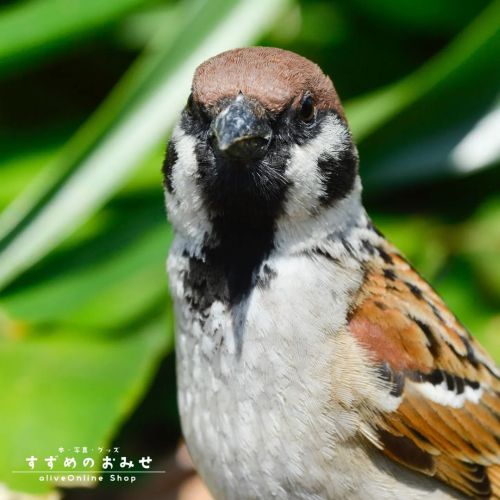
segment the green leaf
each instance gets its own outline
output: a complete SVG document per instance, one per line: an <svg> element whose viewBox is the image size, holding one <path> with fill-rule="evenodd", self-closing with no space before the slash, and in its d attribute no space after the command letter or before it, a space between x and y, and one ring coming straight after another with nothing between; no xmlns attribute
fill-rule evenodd
<svg viewBox="0 0 500 500"><path fill-rule="evenodd" d="M495 0L443 51L427 62L412 74L398 82L377 90L370 94L351 100L346 107L346 113L349 119L354 135L359 142L400 113L406 108L425 96L432 89L443 82L452 81L457 72L461 71L463 65L470 62L483 48L491 45L496 48L498 53L500 26L500 1ZM494 71L498 71L497 65L492 67Z"/></svg>
<svg viewBox="0 0 500 500"><path fill-rule="evenodd" d="M20 64L67 47L69 42L106 25L144 4L144 0L32 0L16 3L0 10L0 74L19 66Z"/></svg>
<svg viewBox="0 0 500 500"><path fill-rule="evenodd" d="M15 198L31 180L33 175L36 170L36 166L42 165L54 156L56 150L49 148L30 152L25 152L21 155L18 155L3 162L1 169L2 187L0 194L0 210L7 206L11 200Z"/></svg>
<svg viewBox="0 0 500 500"><path fill-rule="evenodd" d="M468 258L476 273L484 291L489 293L492 301L499 307L500 303L500 197L497 196L483 203L478 212L465 226L461 236L460 253Z"/></svg>
<svg viewBox="0 0 500 500"><path fill-rule="evenodd" d="M159 321L130 336L121 337L119 341L80 337L73 337L71 332L63 331L49 336L28 338L24 340L11 340L0 337L0 407L2 411L2 423L0 430L0 483L5 483L13 490L41 493L53 488L50 483L40 482L37 475L13 474L12 470L27 470L25 458L35 455L41 458L56 454L59 447L86 446L95 449L108 443L114 430L124 419L135 405L152 377L162 354L172 341L172 332L166 330L164 317Z"/></svg>
<svg viewBox="0 0 500 500"><path fill-rule="evenodd" d="M439 293L443 298L450 309L469 330L473 336L477 338L495 360L500 362L500 346L498 331L493 330L493 326L498 327L500 316L497 310L490 304L478 285L475 273L470 261L461 257L456 256L451 259L442 273L433 283Z"/></svg>
<svg viewBox="0 0 500 500"><path fill-rule="evenodd" d="M497 138L500 122L500 107L496 102L494 108L486 111L484 117L451 123L438 131L430 131L419 137L409 140L410 134L407 129L407 142L402 142L400 136L394 133L392 144L386 142L386 153L375 154L375 159L368 156L364 162L364 183L371 190L386 190L425 182L448 175L464 175L497 165L500 160L500 144ZM459 106L458 102L454 105Z"/></svg>
<svg viewBox="0 0 500 500"><path fill-rule="evenodd" d="M425 219L418 217L401 216L372 213L371 216L375 224L382 232L406 257L426 279L433 279L445 263L448 252L443 242L437 229L437 224L429 218ZM421 245L424 240L426 245Z"/></svg>
<svg viewBox="0 0 500 500"><path fill-rule="evenodd" d="M68 145L58 164L45 171L40 179L0 217L0 235L3 239L0 244L0 287L4 286L25 269L44 256L100 207L103 203L130 175L144 157L163 140L177 118L189 90L191 77L195 67L205 59L225 49L249 43L267 28L284 6L286 0L246 0L236 3L226 0L191 3L177 26L172 28L178 31L162 52L153 52L137 63L105 104Z"/></svg>
<svg viewBox="0 0 500 500"><path fill-rule="evenodd" d="M89 262L86 266L68 271L59 276L52 274L52 279L43 281L33 286L24 286L18 291L3 297L0 302L0 307L13 319L25 322L43 322L58 321L63 324L68 323L93 329L99 331L104 328L115 328L136 318L162 297L163 304L167 304L167 284L165 270L165 262L167 251L172 235L166 223L140 236L124 248L110 253L108 258L102 262Z"/></svg>

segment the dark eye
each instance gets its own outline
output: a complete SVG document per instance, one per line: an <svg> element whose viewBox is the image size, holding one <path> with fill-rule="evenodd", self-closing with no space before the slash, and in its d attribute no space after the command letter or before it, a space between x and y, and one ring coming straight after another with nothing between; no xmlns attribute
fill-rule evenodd
<svg viewBox="0 0 500 500"><path fill-rule="evenodd" d="M312 97L310 95L306 95L303 99L300 106L299 111L299 115L300 119L306 122L311 121L314 117L315 113L315 109Z"/></svg>

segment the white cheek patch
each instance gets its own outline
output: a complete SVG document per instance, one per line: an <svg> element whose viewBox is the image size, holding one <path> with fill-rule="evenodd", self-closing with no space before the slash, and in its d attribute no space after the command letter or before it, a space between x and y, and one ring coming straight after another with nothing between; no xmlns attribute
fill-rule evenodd
<svg viewBox="0 0 500 500"><path fill-rule="evenodd" d="M371 232L366 227L368 219L361 201L362 186L358 176L350 193L332 206L325 207L316 214L312 216L292 218L287 213L277 220L274 242L276 249L282 249L293 254L302 252L314 248L328 247L329 254L343 260L349 256L342 239L342 235L351 245L352 249L356 254L356 262L363 259L363 255L355 243ZM329 236L336 233L335 239Z"/></svg>
<svg viewBox="0 0 500 500"><path fill-rule="evenodd" d="M339 118L332 115L326 117L322 125L320 133L313 139L302 145L295 145L292 150L290 159L284 175L291 181L291 186L288 191L285 207L285 213L292 218L309 217L319 207L321 197L325 195L325 189L322 174L318 167L318 161L323 157L328 156L335 160L340 158L342 152L351 147L351 142L348 130Z"/></svg>
<svg viewBox="0 0 500 500"><path fill-rule="evenodd" d="M201 189L197 182L198 164L195 152L196 140L188 135L177 125L173 133L172 138L177 154L177 160L172 166L172 171L171 175L173 191L166 194L166 205L169 219L177 232L183 235L192 245L191 253L196 255L200 252L204 242L205 236L211 233L211 224L205 209Z"/></svg>
<svg viewBox="0 0 500 500"><path fill-rule="evenodd" d="M462 408L467 401L477 404L481 398L484 390L480 387L474 388L466 384L463 392L459 394L456 390L450 390L445 381L444 381L439 384L433 384L429 382L423 382L419 383L413 382L412 385L422 396L436 403L454 408Z"/></svg>

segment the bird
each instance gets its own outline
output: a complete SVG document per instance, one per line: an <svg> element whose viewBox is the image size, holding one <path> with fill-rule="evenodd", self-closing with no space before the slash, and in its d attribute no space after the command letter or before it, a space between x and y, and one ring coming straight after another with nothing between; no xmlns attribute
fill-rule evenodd
<svg viewBox="0 0 500 500"><path fill-rule="evenodd" d="M226 51L203 62L195 71L189 97L168 144L162 169L167 215L175 234L167 260L168 281L173 300L176 325L176 369L181 429L196 468L215 499L396 499L500 498L500 373L491 356L469 333L441 298L373 224L363 205L358 153L342 105L331 79L313 62L293 52L271 47L247 47Z"/></svg>

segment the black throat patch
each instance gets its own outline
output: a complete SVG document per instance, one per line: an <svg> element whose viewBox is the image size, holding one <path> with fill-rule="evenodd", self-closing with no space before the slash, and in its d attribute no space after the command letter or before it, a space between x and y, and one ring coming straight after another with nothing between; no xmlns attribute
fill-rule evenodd
<svg viewBox="0 0 500 500"><path fill-rule="evenodd" d="M219 271L227 285L227 300L232 305L238 303L247 296L258 281L258 273L262 264L272 251L273 247L274 224L273 220L260 219L259 221L253 221L252 225L221 219L214 221L214 226L219 242L216 246L207 250L207 262Z"/></svg>
<svg viewBox="0 0 500 500"><path fill-rule="evenodd" d="M210 315L210 308L215 301L226 305L231 318L237 358L241 356L244 343L246 318L249 303L247 299L255 287L267 286L273 277L273 270L264 262L273 248L273 223L269 219L261 220L259 224L247 225L224 219L215 219L213 228L219 239L217 245L205 248L203 258L189 257L188 269L184 277L185 299L203 326Z"/></svg>
<svg viewBox="0 0 500 500"><path fill-rule="evenodd" d="M284 172L289 160L290 148L285 146L276 138L272 141L264 158L244 161L219 155L210 145L209 141L202 138L197 143L195 150L198 165L197 182L212 225L212 234L206 236L206 242L204 252L207 265L212 267L223 282L218 288L225 288L226 300L232 305L238 303L249 294L257 280L257 274L263 262L269 255L273 248L275 224L282 212L289 184Z"/></svg>

